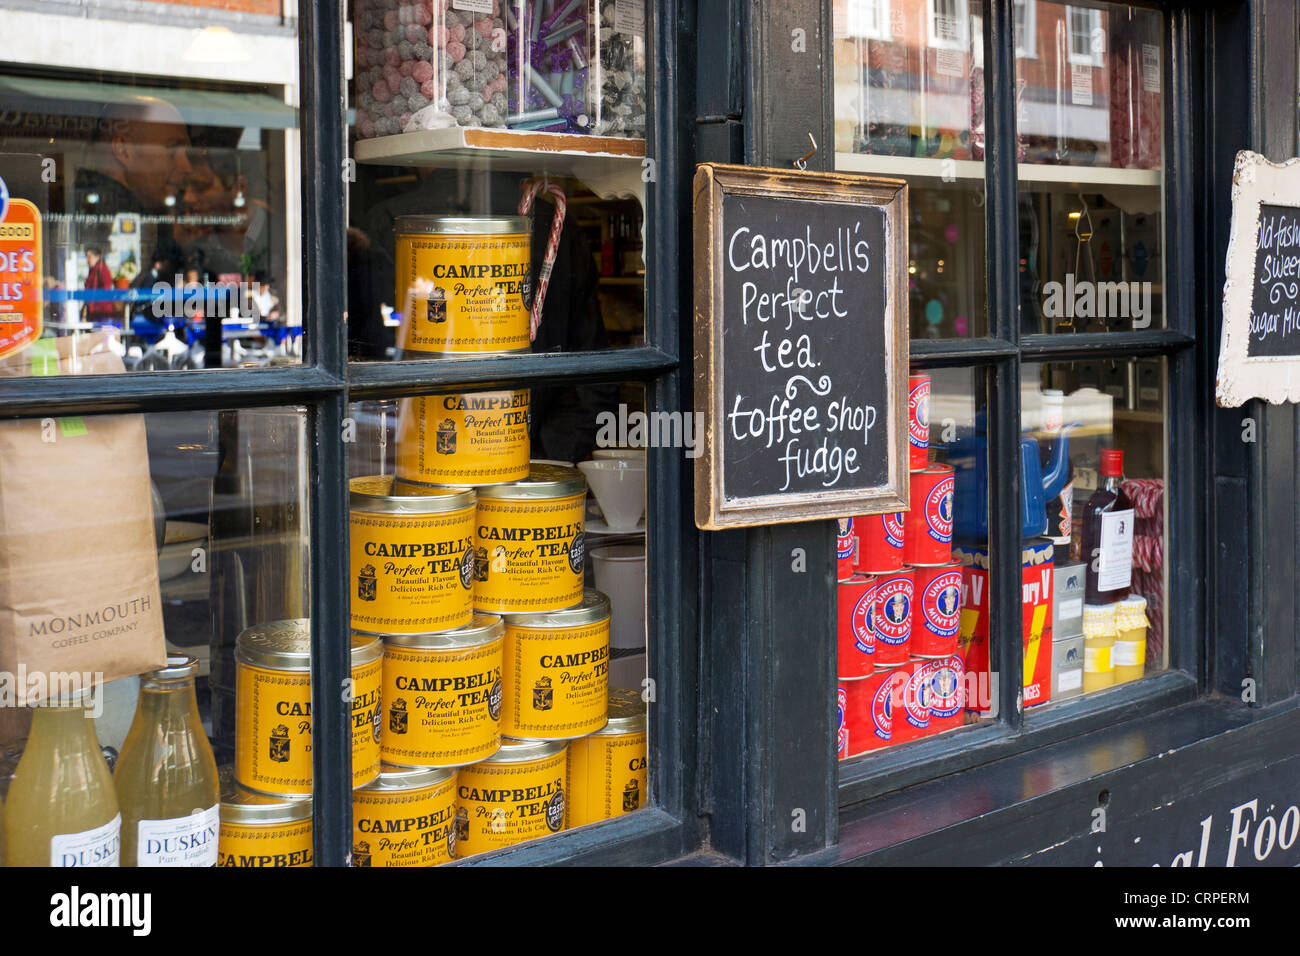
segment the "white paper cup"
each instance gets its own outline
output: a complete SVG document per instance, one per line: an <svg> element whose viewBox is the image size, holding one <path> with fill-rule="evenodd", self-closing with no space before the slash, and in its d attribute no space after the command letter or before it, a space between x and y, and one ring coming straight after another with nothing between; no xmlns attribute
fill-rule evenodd
<svg viewBox="0 0 1300 956"><path fill-rule="evenodd" d="M593 566L597 589L607 595L611 601L610 644L615 649L645 648L645 620L646 590L645 549L644 544L624 544L592 548L588 554Z"/></svg>
<svg viewBox="0 0 1300 956"><path fill-rule="evenodd" d="M589 487L596 498L610 531L636 531L639 520L645 509L645 480L646 470L644 464L615 458L579 462L578 467L586 478Z"/></svg>

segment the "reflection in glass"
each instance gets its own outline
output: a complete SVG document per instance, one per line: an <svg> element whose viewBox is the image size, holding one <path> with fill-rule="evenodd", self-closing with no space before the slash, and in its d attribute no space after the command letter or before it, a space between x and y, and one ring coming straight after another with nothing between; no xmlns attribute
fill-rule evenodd
<svg viewBox="0 0 1300 956"><path fill-rule="evenodd" d="M838 170L907 177L912 187L909 194L909 294L913 338L967 337L986 334L987 321L984 297L984 96L982 20L979 3L955 0L835 0L835 92L836 164Z"/></svg>
<svg viewBox="0 0 1300 956"><path fill-rule="evenodd" d="M1158 11L1110 5L1081 7L1040 1L1017 6L1032 11L1034 45L1017 56L1020 212L1021 331L1056 333L1142 330L1163 326L1163 226L1162 129L1163 116L1161 18Z"/></svg>
<svg viewBox="0 0 1300 956"><path fill-rule="evenodd" d="M34 74L5 76L0 87L0 175L11 197L29 200L40 211L42 223L42 275L29 278L41 290L44 336L81 336L108 330L126 371L275 365L301 361L301 314L296 298L296 193L286 188L287 167L296 151L296 110L261 86L215 93L192 83L144 85L48 78ZM32 375L47 347L38 341L10 359L13 372Z"/></svg>

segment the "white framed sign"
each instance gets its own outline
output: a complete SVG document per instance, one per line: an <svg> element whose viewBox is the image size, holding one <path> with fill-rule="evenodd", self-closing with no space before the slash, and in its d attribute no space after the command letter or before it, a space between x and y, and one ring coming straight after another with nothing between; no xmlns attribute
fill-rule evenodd
<svg viewBox="0 0 1300 956"><path fill-rule="evenodd" d="M1223 296L1223 319L1215 399L1221 407L1237 407L1253 397L1275 403L1300 401L1300 158L1276 165L1253 151L1240 151L1235 159L1232 195L1232 219Z"/></svg>

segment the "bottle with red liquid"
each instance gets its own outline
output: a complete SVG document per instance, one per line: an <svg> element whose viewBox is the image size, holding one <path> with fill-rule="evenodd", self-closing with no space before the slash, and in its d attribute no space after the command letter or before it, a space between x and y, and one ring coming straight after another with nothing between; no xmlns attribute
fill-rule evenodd
<svg viewBox="0 0 1300 956"><path fill-rule="evenodd" d="M1108 604L1127 598L1130 592L1133 557L1134 531L1134 509L1130 500L1121 488L1123 473L1123 451L1118 449L1103 449L1100 454L1100 471L1102 486L1091 496L1083 510L1082 523L1083 559L1086 563L1084 604Z"/></svg>

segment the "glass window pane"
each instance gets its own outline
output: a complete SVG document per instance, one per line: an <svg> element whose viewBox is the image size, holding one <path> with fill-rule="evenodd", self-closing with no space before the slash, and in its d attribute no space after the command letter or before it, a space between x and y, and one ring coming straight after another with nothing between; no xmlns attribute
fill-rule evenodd
<svg viewBox="0 0 1300 956"><path fill-rule="evenodd" d="M901 514L846 517L839 521L837 602L838 748L842 761L949 731L997 716L997 686L990 667L987 463L982 370L946 369L912 374L912 393L929 397L916 403L920 422L928 416L929 447L915 447L911 475L911 510Z"/></svg>
<svg viewBox="0 0 1300 956"><path fill-rule="evenodd" d="M38 678L52 689L59 676L83 671L101 692L92 702L94 737L78 722L59 728L59 739L85 749L101 786L64 773L41 791L39 769L49 759L48 740L28 731L48 724L46 708L0 708L0 788L6 788L6 861L49 865L58 845L119 813L121 865L310 866L311 862L312 729L306 622L309 613L307 420L302 408L254 409L22 420L1 425L0 563L10 570L0 592L0 628L26 637L0 667ZM378 767L378 751L361 738L353 769L373 773ZM189 745L159 746L164 720L183 725ZM298 642L288 657L265 654L271 634L292 635ZM251 823L246 819L254 803L266 807L271 819ZM153 670L182 657L193 660L190 669ZM28 488L52 489L34 510ZM96 494L78 492L88 473L96 476ZM192 853L168 837L195 835ZM96 810L89 814L77 799L89 795Z"/></svg>
<svg viewBox="0 0 1300 956"><path fill-rule="evenodd" d="M643 3L597 0L554 7L515 0L480 11L477 3L355 0L352 12L356 68L350 101L356 110L351 153L359 162L349 204L349 352L354 360L465 358L507 353L594 351L645 344L645 183L653 178L652 163L645 158L646 68Z"/></svg>
<svg viewBox="0 0 1300 956"><path fill-rule="evenodd" d="M1162 279L1164 270L1162 17L1159 11L1108 4L1088 7L1035 2L1036 55L1017 57L1019 218L1022 331L1060 333L1139 330L1165 326Z"/></svg>
<svg viewBox="0 0 1300 956"><path fill-rule="evenodd" d="M837 170L906 178L909 182L909 300L912 338L970 337L988 334L985 302L983 20L979 3L955 0L836 0L834 5L836 166Z"/></svg>
<svg viewBox="0 0 1300 956"><path fill-rule="evenodd" d="M13 55L0 72L0 178L10 199L10 218L27 202L39 214L39 236L5 243L5 251L25 253L3 279L18 293L0 301L0 374L42 374L57 339L108 334L107 348L122 358L122 371L264 366L301 362L299 150L294 20L279 1L250 3L238 15L212 4L143 4L158 9L142 19L104 8L85 18L53 12L13 12L7 19ZM140 72L124 74L108 51L126 54ZM85 50L70 64L66 49Z"/></svg>
<svg viewBox="0 0 1300 956"><path fill-rule="evenodd" d="M386 763L457 767L456 856L460 859L621 815L648 805L645 691L646 684L646 412L644 387L630 383L440 393L399 400L356 403L351 414L360 427L348 464L352 478L352 621L357 632L382 633L385 645L381 745ZM517 737L546 757L538 797L512 803L487 796L524 748ZM371 841L365 849L376 865L400 865L402 861Z"/></svg>
<svg viewBox="0 0 1300 956"><path fill-rule="evenodd" d="M1109 358L1082 362L1027 364L1022 367L1022 441L1029 463L1041 468L1042 484L1025 480L1026 533L1038 534L1044 524L1052 545L1051 627L1056 701L1117 685L1168 668L1166 536L1166 406L1165 359L1157 358Z"/></svg>

